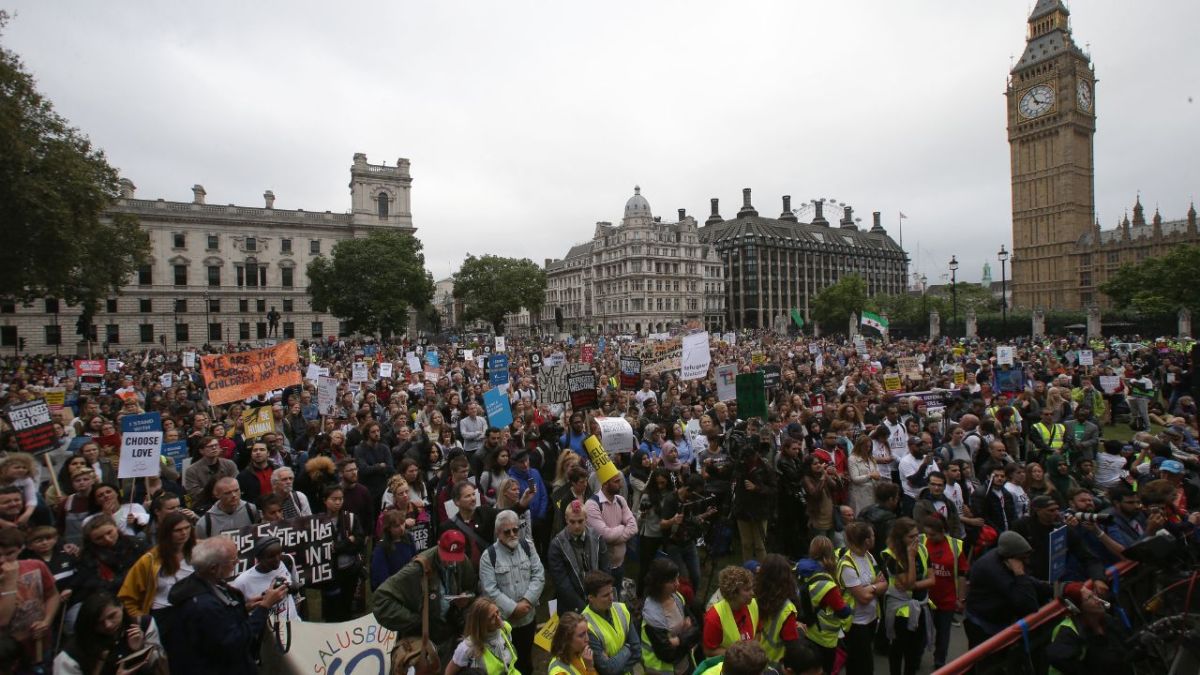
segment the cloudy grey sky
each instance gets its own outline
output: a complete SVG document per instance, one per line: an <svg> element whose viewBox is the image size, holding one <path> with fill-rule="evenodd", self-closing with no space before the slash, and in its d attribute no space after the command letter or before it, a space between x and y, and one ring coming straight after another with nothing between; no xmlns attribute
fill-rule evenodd
<svg viewBox="0 0 1200 675"><path fill-rule="evenodd" d="M683 208L704 218L710 197L719 197L725 217L735 214L743 187L753 187L755 206L765 215L777 215L783 193L797 202L824 196L851 204L868 225L871 211L881 211L890 234L898 236L897 213L905 212L903 240L916 268L936 282L953 253L961 261L960 280L975 280L999 247L1010 242L1010 193L1004 93L1011 56L1021 55L1030 1L948 2L944 0L587 2L118 2L0 0L0 6L15 12L2 42L19 53L60 112L86 132L139 187L139 197L190 200L192 183L205 184L210 203L260 204L263 189L275 190L278 208L343 211L349 208L348 173L354 151L376 162L412 159L414 220L435 278L447 277L467 253L560 258L571 244L589 239L596 220L617 221L635 183L665 220ZM1091 50L1097 75L1096 207L1104 228L1112 227L1140 190L1149 215L1158 204L1167 219L1181 218L1200 187L1200 40L1200 4L1191 0L1092 0L1071 3L1075 41Z"/></svg>

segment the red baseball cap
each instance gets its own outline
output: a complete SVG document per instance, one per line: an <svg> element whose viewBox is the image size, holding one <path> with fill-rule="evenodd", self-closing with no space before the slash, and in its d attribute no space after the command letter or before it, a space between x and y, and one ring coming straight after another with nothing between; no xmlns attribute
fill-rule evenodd
<svg viewBox="0 0 1200 675"><path fill-rule="evenodd" d="M462 562L466 556L466 539L464 534L457 530L448 530L440 536L438 546L438 554L440 559L443 563L452 564Z"/></svg>

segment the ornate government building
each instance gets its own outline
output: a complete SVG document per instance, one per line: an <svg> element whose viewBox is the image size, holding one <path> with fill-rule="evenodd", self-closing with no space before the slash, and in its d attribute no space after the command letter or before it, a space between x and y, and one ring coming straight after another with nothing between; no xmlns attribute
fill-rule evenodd
<svg viewBox="0 0 1200 675"><path fill-rule="evenodd" d="M341 213L276 209L273 191L266 190L262 207L208 204L204 187L195 184L191 202L136 198L133 181L122 179L122 194L110 211L137 217L151 240L150 262L142 267L120 294L100 303L94 320L98 340L118 349L233 342L251 342L268 339L268 312L280 313L277 336L281 339L325 338L345 333L334 316L312 311L307 293L306 267L313 258L329 254L336 242L383 228L415 233L410 210L411 178L408 159L399 159L396 166L368 164L365 154L355 154L350 171L351 209ZM0 305L0 337L5 347L17 346L19 338L25 338L25 350L37 353L74 349L79 309L48 299L28 305Z"/></svg>
<svg viewBox="0 0 1200 675"><path fill-rule="evenodd" d="M725 327L725 291L720 260L712 247L701 241L696 220L680 208L677 222L665 222L652 214L650 205L637 186L628 200L620 226L607 222L596 222L592 240L572 247L562 259L546 259L547 288L540 324L544 331L559 333L558 320L564 331L575 333L609 333L639 335L664 331L696 320L714 332Z"/></svg>
<svg viewBox="0 0 1200 675"><path fill-rule="evenodd" d="M1109 303L1098 287L1123 264L1158 256L1178 245L1200 243L1194 205L1189 208L1185 219L1164 220L1157 210L1150 222L1146 221L1139 196L1133 207L1133 221L1127 213L1116 229L1103 232L1095 216L1093 139L1096 129L1096 78L1088 55L1075 44L1069 24L1069 11L1061 0L1038 0L1029 18L1026 48L1010 73L1007 92L1007 113L1012 175L1013 305L1031 309L1076 309Z"/></svg>

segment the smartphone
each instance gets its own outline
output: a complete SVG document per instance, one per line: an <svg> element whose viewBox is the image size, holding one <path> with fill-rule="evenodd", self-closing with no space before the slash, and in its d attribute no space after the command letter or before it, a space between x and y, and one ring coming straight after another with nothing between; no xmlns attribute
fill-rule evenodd
<svg viewBox="0 0 1200 675"><path fill-rule="evenodd" d="M132 670L138 668L148 657L153 649L153 647L145 647L128 655L118 661L118 665L126 669Z"/></svg>

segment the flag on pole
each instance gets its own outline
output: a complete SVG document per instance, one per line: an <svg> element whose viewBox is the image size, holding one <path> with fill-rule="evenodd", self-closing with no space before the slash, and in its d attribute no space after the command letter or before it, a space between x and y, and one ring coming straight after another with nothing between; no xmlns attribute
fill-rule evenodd
<svg viewBox="0 0 1200 675"><path fill-rule="evenodd" d="M900 219L904 219L908 217L902 212L899 212L899 217Z"/></svg>
<svg viewBox="0 0 1200 675"><path fill-rule="evenodd" d="M798 328L803 328L804 324L804 320L800 310L796 308L792 308L790 314L791 318Z"/></svg>
<svg viewBox="0 0 1200 675"><path fill-rule="evenodd" d="M871 327L881 332L888 330L888 320L879 315L868 311L863 311L861 315L860 324L866 326Z"/></svg>

